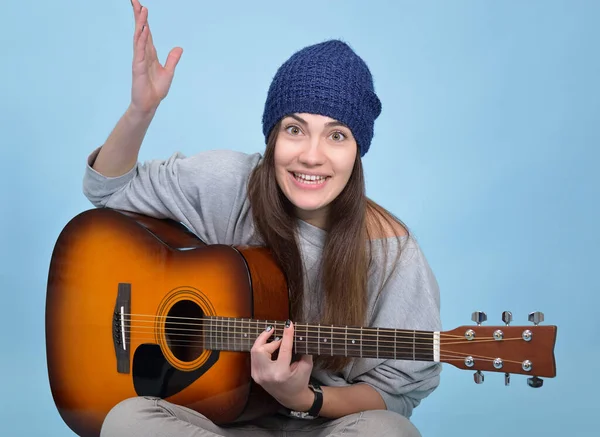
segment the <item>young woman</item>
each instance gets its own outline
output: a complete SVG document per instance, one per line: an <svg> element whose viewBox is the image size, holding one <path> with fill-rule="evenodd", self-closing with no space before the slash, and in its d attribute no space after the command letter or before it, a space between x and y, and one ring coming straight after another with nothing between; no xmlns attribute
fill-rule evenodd
<svg viewBox="0 0 600 437"><path fill-rule="evenodd" d="M382 109L367 65L344 43L335 39L300 49L279 68L268 91L262 122L266 145L264 155L221 150L204 151L188 157L176 152L166 160L138 162L138 153L146 131L161 101L165 98L183 50L173 48L164 66L159 65L147 20L148 10L132 0L135 19L132 102L105 143L90 154L84 178L84 193L95 206L128 210L182 222L208 244L268 245L285 274L289 284L293 321L434 331L441 330L438 283L414 238L398 219L366 197L361 160L370 148L374 123ZM155 398L141 397L125 400L111 410L104 423L102 436L149 436L281 435L325 435L416 436L420 434L409 420L414 408L439 385L440 363L375 359L347 359L305 356L292 363L294 323L289 320L282 339L273 342L269 328L258 337L251 352L252 377L283 406L280 413L241 425L219 427L197 412ZM296 417L308 411L312 420L302 420Z"/></svg>

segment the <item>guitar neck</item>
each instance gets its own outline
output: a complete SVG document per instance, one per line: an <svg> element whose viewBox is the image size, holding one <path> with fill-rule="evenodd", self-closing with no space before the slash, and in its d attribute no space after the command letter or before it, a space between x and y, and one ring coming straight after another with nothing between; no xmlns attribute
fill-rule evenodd
<svg viewBox="0 0 600 437"><path fill-rule="evenodd" d="M378 328L354 327L299 323L294 325L294 352L300 354L321 355L423 361L439 361L439 332ZM284 322L263 320L217 317L203 317L202 322L204 347L208 349L232 351L250 351L257 336L270 325L275 329L269 340L271 341L283 336Z"/></svg>

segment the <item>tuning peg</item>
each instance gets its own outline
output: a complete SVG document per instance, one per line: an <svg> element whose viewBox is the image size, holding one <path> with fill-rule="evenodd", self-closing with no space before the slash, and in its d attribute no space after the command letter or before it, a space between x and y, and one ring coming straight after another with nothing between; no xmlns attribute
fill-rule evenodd
<svg viewBox="0 0 600 437"><path fill-rule="evenodd" d="M504 311L502 314L502 321L508 326L513 319L512 314L510 311Z"/></svg>
<svg viewBox="0 0 600 437"><path fill-rule="evenodd" d="M473 312L471 318L478 326L480 325L487 320L487 316L485 312L479 311L475 311L477 312Z"/></svg>
<svg viewBox="0 0 600 437"><path fill-rule="evenodd" d="M474 373L474 379L475 383L480 384L484 382L484 375L478 369L478 371Z"/></svg>
<svg viewBox="0 0 600 437"><path fill-rule="evenodd" d="M537 326L540 323L544 321L544 314L541 312L537 311L529 314L528 319L529 321L533 323Z"/></svg>
<svg viewBox="0 0 600 437"><path fill-rule="evenodd" d="M539 388L543 386L543 380L540 378L536 376L535 376L527 379L528 385L531 387L535 388Z"/></svg>
<svg viewBox="0 0 600 437"><path fill-rule="evenodd" d="M510 375L509 373L505 373L505 386L509 386L510 384Z"/></svg>

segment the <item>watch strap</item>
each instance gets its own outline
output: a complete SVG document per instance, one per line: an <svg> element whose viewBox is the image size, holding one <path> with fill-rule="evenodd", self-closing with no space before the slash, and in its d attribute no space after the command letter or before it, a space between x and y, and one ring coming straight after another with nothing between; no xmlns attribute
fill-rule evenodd
<svg viewBox="0 0 600 437"><path fill-rule="evenodd" d="M312 405L308 411L304 412L294 411L290 410L289 414L296 418L307 419L314 419L318 417L323 404L323 392L321 386L317 382L313 381L307 386L312 390L314 394L314 400Z"/></svg>
<svg viewBox="0 0 600 437"><path fill-rule="evenodd" d="M307 413L310 416L314 418L318 417L323 404L323 392L321 386L316 382L314 382L308 385L313 391L315 396L313 404Z"/></svg>

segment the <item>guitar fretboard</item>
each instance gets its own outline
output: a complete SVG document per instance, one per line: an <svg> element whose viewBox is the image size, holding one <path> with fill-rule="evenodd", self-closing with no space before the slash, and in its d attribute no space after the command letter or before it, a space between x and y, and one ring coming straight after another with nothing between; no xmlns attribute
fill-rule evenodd
<svg viewBox="0 0 600 437"><path fill-rule="evenodd" d="M295 353L302 354L340 356L370 358L427 361L439 361L439 339L434 332L413 330L405 330L385 328L348 327L299 323L295 325L293 348ZM269 324L275 328L269 342L283 337L284 322L279 321L259 320L221 317L203 317L202 322L202 343L206 349L230 351L250 351L258 335L265 330Z"/></svg>

